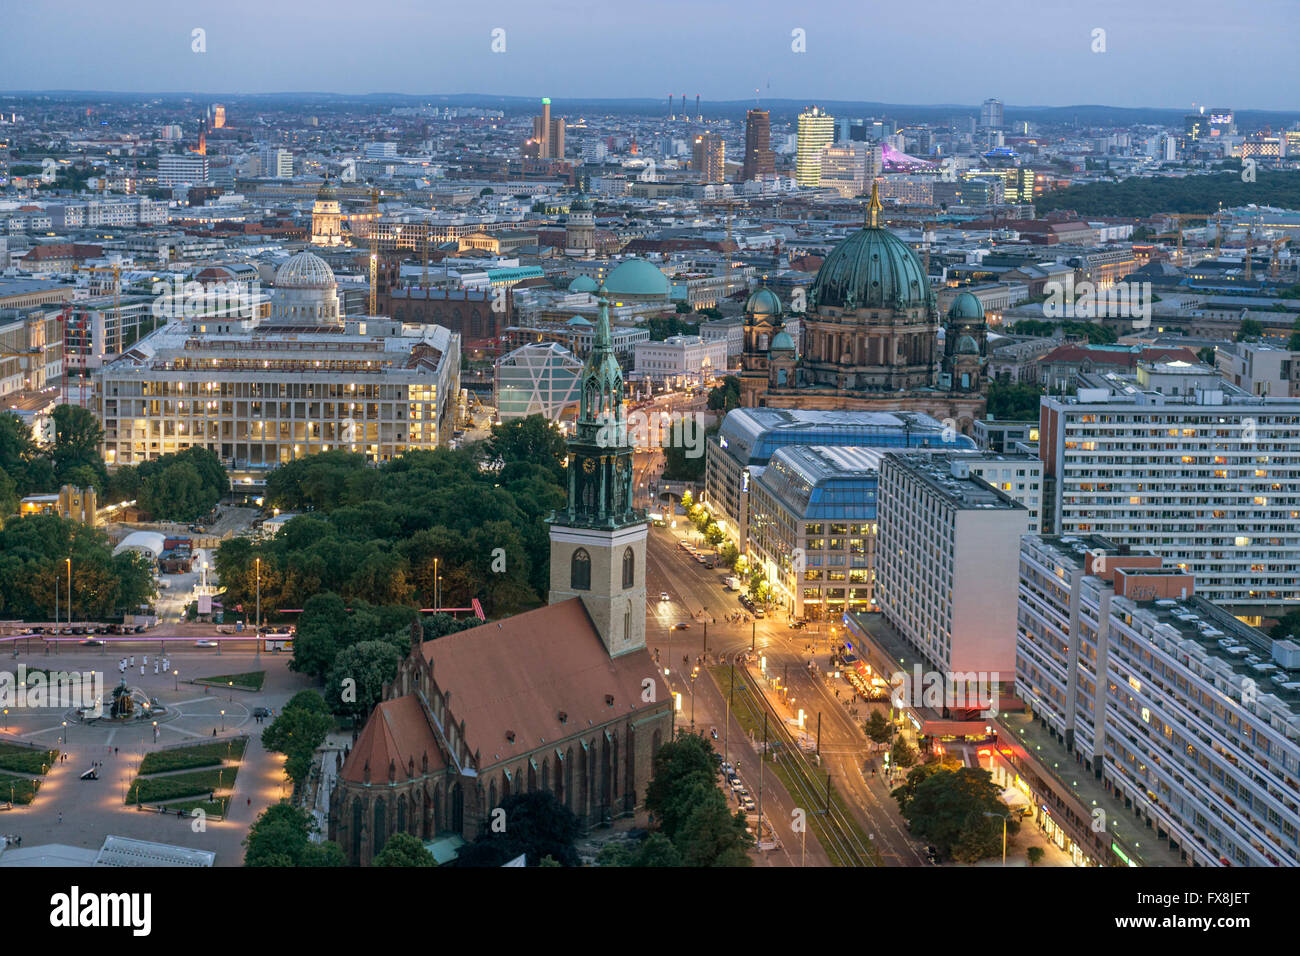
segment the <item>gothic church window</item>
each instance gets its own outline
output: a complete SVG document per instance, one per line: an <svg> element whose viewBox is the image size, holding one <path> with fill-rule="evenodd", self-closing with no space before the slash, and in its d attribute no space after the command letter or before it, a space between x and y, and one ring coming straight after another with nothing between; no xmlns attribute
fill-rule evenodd
<svg viewBox="0 0 1300 956"><path fill-rule="evenodd" d="M571 587L575 590L590 590L591 584L591 562L589 553L584 548L579 548L573 554L571 562Z"/></svg>

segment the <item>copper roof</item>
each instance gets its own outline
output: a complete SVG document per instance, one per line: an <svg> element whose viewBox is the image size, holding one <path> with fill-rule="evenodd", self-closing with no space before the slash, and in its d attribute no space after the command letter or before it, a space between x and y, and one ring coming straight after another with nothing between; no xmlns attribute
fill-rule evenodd
<svg viewBox="0 0 1300 956"><path fill-rule="evenodd" d="M359 783L365 782L365 767L369 766L371 783L387 783L390 762L395 766L398 782L406 780L411 761L416 775L423 773L424 755L428 754L428 770L432 772L445 766L441 751L418 698L412 694L387 700L376 706L339 773L342 780Z"/></svg>
<svg viewBox="0 0 1300 956"><path fill-rule="evenodd" d="M645 648L611 659L580 598L575 598L423 643L422 654L433 663L433 679L443 692L450 691L449 711L458 723L463 721L469 752L479 752L482 769L636 712L662 706L670 696ZM654 680L653 701L642 701L642 681Z"/></svg>

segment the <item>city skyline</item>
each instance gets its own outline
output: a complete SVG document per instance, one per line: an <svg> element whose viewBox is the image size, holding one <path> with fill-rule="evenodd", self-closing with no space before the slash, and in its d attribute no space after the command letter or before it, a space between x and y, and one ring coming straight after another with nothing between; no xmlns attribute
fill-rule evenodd
<svg viewBox="0 0 1300 956"><path fill-rule="evenodd" d="M737 18L722 4L667 3L660 18L563 2L540 11L513 4L485 13L463 9L435 10L411 2L389 2L373 18L354 23L343 6L316 5L311 16L239 1L180 10L147 1L128 24L113 11L73 2L66 17L52 22L35 9L16 8L7 15L8 45L0 85L10 95L19 90L148 93L185 91L200 95L324 91L348 95L382 94L524 96L543 88L554 98L581 98L592 71L571 66L590 62L602 73L600 86L607 97L652 99L685 94L719 102L825 97L950 106L1015 89L1034 75L1035 107L1100 103L1121 107L1188 109L1194 104L1231 103L1242 109L1287 110L1297 71L1289 58L1289 38L1300 23L1300 9L1281 0L1251 5L1249 18L1225 13L1219 4L1162 2L1138 8L1116 2L1093 4L1083 13L1058 4L1012 4L1023 13L1013 37L1006 28L1007 19L964 18L959 4L943 4L922 22L911 9L860 10L834 3L809 15L762 3ZM1238 49L1248 41L1254 61L1276 64L1269 72L1186 68ZM147 60L121 57L131 46L151 51ZM41 54L53 42L68 55L56 61ZM844 63L865 63L859 74L845 76ZM635 34L635 44L616 41L621 34ZM1264 20L1278 29L1258 30Z"/></svg>

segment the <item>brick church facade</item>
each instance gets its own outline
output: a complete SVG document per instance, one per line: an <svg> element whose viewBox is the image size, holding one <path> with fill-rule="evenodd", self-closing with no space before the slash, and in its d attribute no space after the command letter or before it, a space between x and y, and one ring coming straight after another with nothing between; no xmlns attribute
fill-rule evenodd
<svg viewBox="0 0 1300 956"><path fill-rule="evenodd" d="M609 444L602 429L623 417L623 377L611 348L607 301L602 302L593 348L585 366L577 432L569 444L569 504L551 518L551 590L547 606L427 642L414 626L411 650L341 766L331 798L328 833L353 865L369 865L394 833L408 832L427 842L450 834L472 841L488 823L493 809L510 794L545 790L572 810L584 827L598 826L642 806L655 752L672 734L672 698L645 646L645 515L631 508L631 447Z"/></svg>

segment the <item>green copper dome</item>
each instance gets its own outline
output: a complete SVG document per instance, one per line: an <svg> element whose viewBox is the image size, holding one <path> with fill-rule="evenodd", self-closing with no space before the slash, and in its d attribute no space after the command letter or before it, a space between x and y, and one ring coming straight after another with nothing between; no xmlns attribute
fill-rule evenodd
<svg viewBox="0 0 1300 956"><path fill-rule="evenodd" d="M769 351L795 351L795 344L792 338L788 332L782 330L775 335L771 343Z"/></svg>
<svg viewBox="0 0 1300 956"><path fill-rule="evenodd" d="M568 286L568 291L573 292L595 293L598 288L596 281L589 276L583 275L575 278Z"/></svg>
<svg viewBox="0 0 1300 956"><path fill-rule="evenodd" d="M669 281L660 269L646 260L634 257L623 262L611 271L605 279L604 287L612 297L626 296L667 297L669 293Z"/></svg>
<svg viewBox="0 0 1300 956"><path fill-rule="evenodd" d="M985 318L985 313L982 304L978 298L969 292L964 292L955 297L948 313L950 319L962 319L982 322Z"/></svg>
<svg viewBox="0 0 1300 956"><path fill-rule="evenodd" d="M826 258L811 286L810 303L815 307L828 306L846 309L873 308L903 308L927 305L933 297L922 263L914 251L880 224L880 206L877 187L873 184L872 198L866 226L837 245Z"/></svg>
<svg viewBox="0 0 1300 956"><path fill-rule="evenodd" d="M772 316L778 316L782 314L782 306L779 297L770 289L766 287L760 287L747 300L744 309L746 313L755 315Z"/></svg>

